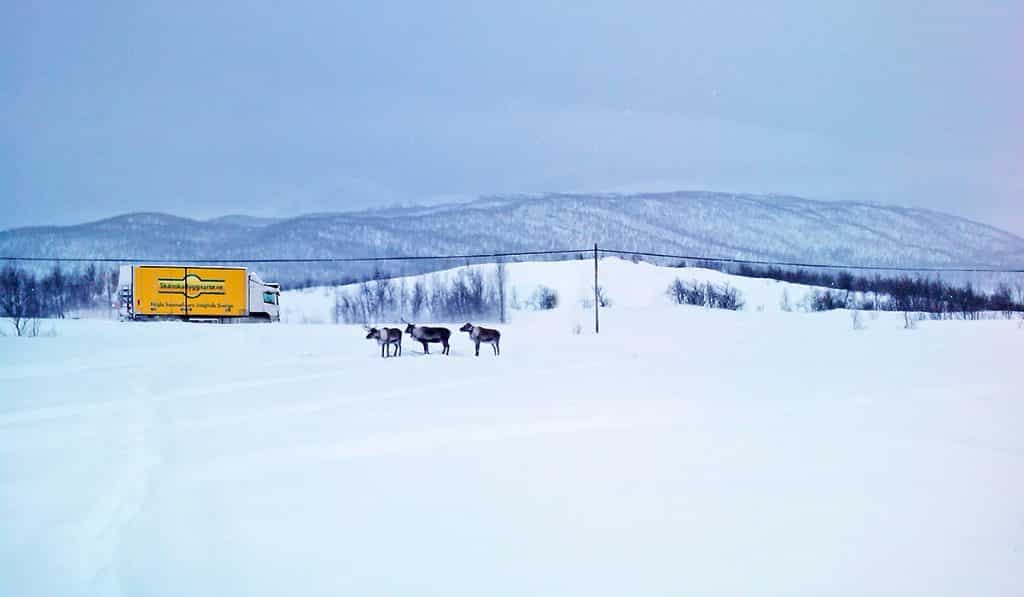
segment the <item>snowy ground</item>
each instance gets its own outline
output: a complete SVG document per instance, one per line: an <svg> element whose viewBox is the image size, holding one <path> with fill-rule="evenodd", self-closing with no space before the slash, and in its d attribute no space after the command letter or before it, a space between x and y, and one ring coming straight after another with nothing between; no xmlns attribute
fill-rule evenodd
<svg viewBox="0 0 1024 597"><path fill-rule="evenodd" d="M661 293L678 271L609 261L602 282L617 305L603 312L600 336L587 332L588 317L571 299L557 312L518 313L503 330L503 356L474 358L464 334L457 337L450 357L423 354L407 341L403 358L382 360L359 326L151 324L79 321L53 323L56 337L0 340L0 595L815 595L1024 595L1024 449L1021 359L1024 334L1015 321L923 322L917 330L904 330L901 316L864 317L865 330L853 331L848 313L785 313L778 310L781 284L742 280L749 310L733 313L667 305ZM584 295L589 263L510 265L516 284L544 283Z"/></svg>
<svg viewBox="0 0 1024 597"><path fill-rule="evenodd" d="M727 284L742 291L749 311L780 312L784 293L793 310L799 310L801 301L811 293L822 289L808 286L768 280L738 277L707 269L659 267L645 263L634 263L616 258L601 259L599 283L616 307L646 310L669 305L665 292L673 280L709 282L717 286ZM593 299L593 260L522 263L507 263L508 302L519 307L510 311L510 317L515 319L517 310L527 310L531 294L542 284L553 289L560 295L559 321L575 324L589 322L592 330L593 313L583 303ZM281 320L286 323L334 323L335 287L316 287L302 290L285 292L281 300ZM495 285L495 265L491 265L463 266L439 272L407 277L406 292L411 294L413 284L421 279L429 290L438 283L450 280L464 270L477 269L490 289ZM358 284L339 287L351 295L358 295Z"/></svg>

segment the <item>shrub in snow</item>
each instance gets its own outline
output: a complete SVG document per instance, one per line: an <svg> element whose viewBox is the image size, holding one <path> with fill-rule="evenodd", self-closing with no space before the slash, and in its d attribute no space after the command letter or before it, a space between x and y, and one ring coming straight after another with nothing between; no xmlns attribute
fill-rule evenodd
<svg viewBox="0 0 1024 597"><path fill-rule="evenodd" d="M612 301L602 286L598 285L596 288L596 294L598 306L604 308L612 306ZM594 297L592 293L591 295L585 296L581 301L581 305L588 310L594 306ZM590 290L594 290L592 286Z"/></svg>
<svg viewBox="0 0 1024 597"><path fill-rule="evenodd" d="M710 305L714 308L719 308L731 310L741 310L745 304L738 289L732 287L728 284L724 284L720 289L718 296L711 294L712 301Z"/></svg>
<svg viewBox="0 0 1024 597"><path fill-rule="evenodd" d="M556 308L559 302L558 293L553 289L543 285L539 285L535 290L528 301L529 306L535 310L550 310Z"/></svg>
<svg viewBox="0 0 1024 597"><path fill-rule="evenodd" d="M704 306L704 293L702 287L695 281L691 281L688 285L677 277L668 288L667 293L672 300L678 304L684 304Z"/></svg>
<svg viewBox="0 0 1024 597"><path fill-rule="evenodd" d="M844 293L835 291L814 291L808 295L805 301L808 311L819 312L847 308L848 304L847 298Z"/></svg>
<svg viewBox="0 0 1024 597"><path fill-rule="evenodd" d="M701 284L695 281L684 282L677 277L666 291L670 298L678 304L684 304L731 310L741 310L745 303L739 290L726 283L720 286L715 285L709 282Z"/></svg>

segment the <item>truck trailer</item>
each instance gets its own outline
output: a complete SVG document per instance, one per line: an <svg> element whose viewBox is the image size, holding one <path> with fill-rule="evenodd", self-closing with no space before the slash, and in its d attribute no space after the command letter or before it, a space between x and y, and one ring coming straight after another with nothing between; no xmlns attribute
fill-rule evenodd
<svg viewBox="0 0 1024 597"><path fill-rule="evenodd" d="M119 273L118 291L120 320L175 320L208 321L226 323L256 321L273 322L280 320L279 302L280 290L279 284L265 282L244 267L199 266L186 265L121 265Z"/></svg>

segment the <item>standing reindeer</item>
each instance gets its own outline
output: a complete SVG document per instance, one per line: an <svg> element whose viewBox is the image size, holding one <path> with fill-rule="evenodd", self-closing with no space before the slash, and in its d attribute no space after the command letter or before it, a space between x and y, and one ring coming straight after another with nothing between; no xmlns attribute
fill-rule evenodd
<svg viewBox="0 0 1024 597"><path fill-rule="evenodd" d="M375 328L365 327L368 332L366 339L376 339L381 349L381 357L384 358L392 356L390 346L395 344L396 350L394 356L401 356L401 350L402 332L400 328L390 328L384 327L379 329Z"/></svg>
<svg viewBox="0 0 1024 597"><path fill-rule="evenodd" d="M406 326L405 332L410 335L413 339L421 343L424 349L424 353L429 354L429 343L442 343L442 354L449 355L449 340L451 333L449 329L441 327L437 327L417 326L402 319Z"/></svg>
<svg viewBox="0 0 1024 597"><path fill-rule="evenodd" d="M498 330L475 326L471 323L467 323L459 329L464 332L468 332L470 338L475 344L475 355L479 357L480 343L491 344L495 355L496 356L500 355L500 333Z"/></svg>

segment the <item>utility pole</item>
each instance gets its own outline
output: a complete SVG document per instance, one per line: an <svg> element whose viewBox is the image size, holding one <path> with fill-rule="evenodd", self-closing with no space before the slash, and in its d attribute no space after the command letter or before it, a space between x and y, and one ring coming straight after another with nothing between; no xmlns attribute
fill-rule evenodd
<svg viewBox="0 0 1024 597"><path fill-rule="evenodd" d="M598 269L598 246L596 242L594 245L594 310L595 320L595 334L599 334L599 314Z"/></svg>

